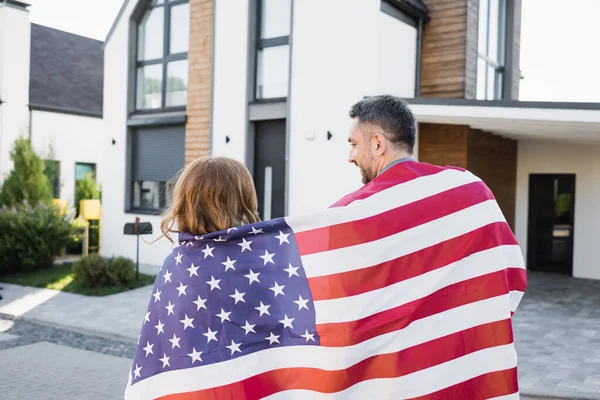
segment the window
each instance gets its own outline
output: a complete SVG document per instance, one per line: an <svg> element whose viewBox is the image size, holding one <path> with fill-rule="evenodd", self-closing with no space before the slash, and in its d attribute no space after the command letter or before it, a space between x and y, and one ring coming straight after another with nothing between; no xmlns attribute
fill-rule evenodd
<svg viewBox="0 0 600 400"><path fill-rule="evenodd" d="M289 38L291 27L291 0L259 0L258 42L256 58L256 99L280 98L287 97L289 80L289 63L290 53Z"/></svg>
<svg viewBox="0 0 600 400"><path fill-rule="evenodd" d="M188 54L190 30L190 12L188 0L153 0L149 5L138 23L137 30L136 76L136 110L153 110L185 107L187 100L188 72Z"/></svg>
<svg viewBox="0 0 600 400"><path fill-rule="evenodd" d="M52 160L44 160L44 173L47 177L50 183L52 190L52 195L54 199L60 198L60 161Z"/></svg>
<svg viewBox="0 0 600 400"><path fill-rule="evenodd" d="M479 7L478 44L476 99L487 100L502 99L502 94L504 64L505 21L506 13L506 0L480 0Z"/></svg>
<svg viewBox="0 0 600 400"><path fill-rule="evenodd" d="M132 171L131 194L131 209L151 211L161 211L171 202L174 187L179 171L184 167L185 135L185 126L168 126L164 127L143 128L135 130L132 134Z"/></svg>

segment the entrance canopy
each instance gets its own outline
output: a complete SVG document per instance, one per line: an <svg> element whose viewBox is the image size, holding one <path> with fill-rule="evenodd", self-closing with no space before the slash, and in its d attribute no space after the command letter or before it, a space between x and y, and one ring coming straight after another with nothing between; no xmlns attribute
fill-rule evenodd
<svg viewBox="0 0 600 400"><path fill-rule="evenodd" d="M554 141L568 141L572 143L589 143L600 144L600 103L563 103L541 102L505 101L487 101L456 99L420 98L416 99L407 99L412 110L415 114L418 122L429 123L465 125L512 139L540 139Z"/></svg>

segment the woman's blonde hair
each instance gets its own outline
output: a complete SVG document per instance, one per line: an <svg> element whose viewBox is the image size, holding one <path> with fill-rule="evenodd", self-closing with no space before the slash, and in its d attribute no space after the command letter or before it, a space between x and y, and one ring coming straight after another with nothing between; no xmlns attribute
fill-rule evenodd
<svg viewBox="0 0 600 400"><path fill-rule="evenodd" d="M186 232L195 235L202 235L207 233L214 232L249 223L254 223L259 221L257 210L257 199L252 176L244 164L231 158L221 157L202 157L194 161L184 169L175 186L172 202L163 214L161 225L161 232L173 243L169 233ZM176 223L177 229L173 228Z"/></svg>

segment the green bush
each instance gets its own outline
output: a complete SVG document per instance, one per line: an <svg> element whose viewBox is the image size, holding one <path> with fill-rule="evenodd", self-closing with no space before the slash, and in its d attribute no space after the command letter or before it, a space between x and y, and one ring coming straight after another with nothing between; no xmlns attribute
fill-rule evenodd
<svg viewBox="0 0 600 400"><path fill-rule="evenodd" d="M14 141L10 156L14 166L9 175L4 181L0 194L0 205L13 206L22 204L26 202L34 206L38 204L50 204L52 199L52 190L50 182L44 172L45 167L44 162L39 155L35 152L29 139L21 137Z"/></svg>
<svg viewBox="0 0 600 400"><path fill-rule="evenodd" d="M94 173L90 172L85 175L85 178L77 182L76 186L75 197L75 205L78 215L79 213L80 200L96 200L100 199L100 192L96 183L95 177Z"/></svg>
<svg viewBox="0 0 600 400"><path fill-rule="evenodd" d="M123 257L113 258L108 259L92 253L91 255L84 257L73 265L73 272L75 276L75 280L82 285L89 288L107 286L115 286L129 283L135 279L135 270L134 263L130 260Z"/></svg>
<svg viewBox="0 0 600 400"><path fill-rule="evenodd" d="M52 266L54 257L58 255L63 247L67 245L72 239L73 230L71 218L63 213L57 208L50 204L39 204L35 206L24 204L17 207L11 207L3 206L0 210L0 276L12 273L23 272Z"/></svg>

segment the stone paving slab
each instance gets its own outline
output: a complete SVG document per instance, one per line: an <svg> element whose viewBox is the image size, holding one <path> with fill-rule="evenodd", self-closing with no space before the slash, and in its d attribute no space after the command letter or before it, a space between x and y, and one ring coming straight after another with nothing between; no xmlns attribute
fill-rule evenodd
<svg viewBox="0 0 600 400"><path fill-rule="evenodd" d="M12 348L0 351L0 357L2 364L0 371L0 398L4 400L31 399L47 400L80 399L91 400L122 399L127 380L127 375L131 365L131 360L127 359L45 342L40 342L34 344Z"/></svg>
<svg viewBox="0 0 600 400"><path fill-rule="evenodd" d="M528 288L518 309L514 316L515 343L519 360L519 384L522 393L559 397L583 399L600 399L600 281L579 279L558 275L528 271Z"/></svg>
<svg viewBox="0 0 600 400"><path fill-rule="evenodd" d="M137 340L145 313L152 291L152 285L113 295L100 297L85 296L46 289L42 289L2 283L4 289L2 294L4 298L0 303L0 313L48 324L67 327L71 329L89 332L98 333Z"/></svg>

